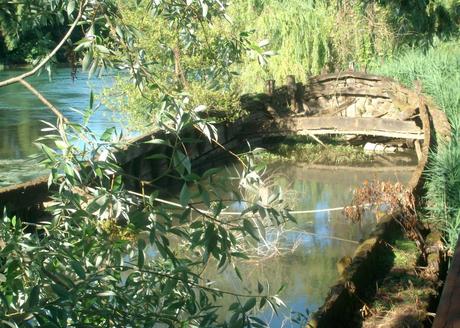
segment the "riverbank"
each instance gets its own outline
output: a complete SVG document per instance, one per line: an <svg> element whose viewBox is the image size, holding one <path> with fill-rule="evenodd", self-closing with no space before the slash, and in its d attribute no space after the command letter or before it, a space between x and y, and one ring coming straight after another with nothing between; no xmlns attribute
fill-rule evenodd
<svg viewBox="0 0 460 328"><path fill-rule="evenodd" d="M448 42L438 42L427 51L416 49L409 50L390 60L380 65L374 72L392 77L409 87L413 87L417 80L420 84L421 91L430 97L448 117L451 128L450 140L441 142L432 149L426 175L427 182L426 187L426 206L423 210L421 219L428 224L437 226L443 232L449 248L452 252L456 245L460 228L460 195L458 191L460 187L460 172L457 167L460 162L460 62L460 44L458 39Z"/></svg>

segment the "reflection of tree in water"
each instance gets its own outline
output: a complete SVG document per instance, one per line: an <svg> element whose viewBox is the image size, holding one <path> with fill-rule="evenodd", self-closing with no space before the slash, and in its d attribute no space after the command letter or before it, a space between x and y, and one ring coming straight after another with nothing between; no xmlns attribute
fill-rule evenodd
<svg viewBox="0 0 460 328"><path fill-rule="evenodd" d="M239 267L244 281L240 281L233 269L228 269L222 273L208 270L207 277L211 280L217 280L216 284L219 288L241 292L245 290L256 290L258 281L270 284L270 289L274 294L283 284L287 286L281 296L289 308L284 310L284 315L289 315L290 311L305 313L307 309L311 312L317 309L323 302L330 288L338 278L336 264L338 260L345 256L351 256L356 248L358 240L366 236L372 229L375 221L369 217L358 224L353 224L344 218L341 211L295 215L298 221L297 225L288 225L280 240L288 246L296 244L300 246L292 252L287 252L280 256L250 261L239 262ZM353 187L361 184L363 175L340 171L316 171L312 174L310 169L303 167L295 167L282 164L276 166L276 170L267 170L266 177L270 176L270 185L273 191L282 189L289 208L295 210L305 210L320 209L345 206L351 201ZM283 318L273 318L271 326L280 328ZM356 242L341 241L327 238L328 235ZM271 319L270 313L266 312L258 314L266 319ZM233 303L235 299L227 298L222 302ZM225 317L225 312L220 314Z"/></svg>
<svg viewBox="0 0 460 328"><path fill-rule="evenodd" d="M305 313L306 309L313 311L321 305L329 289L339 277L336 268L336 261L346 255L351 255L357 245L354 244L336 241L331 241L327 246L317 247L299 248L295 251L284 256L263 260L256 262L249 261L240 262L238 266L245 281L240 281L232 269L228 269L223 273L212 272L208 269L207 278L213 280L217 280L217 286L223 289L236 291L257 290L258 280L264 284L268 282L273 293L277 291L282 285L287 285L281 295L288 308L282 311L286 316L292 311ZM272 323L273 327L278 327L283 318L274 318ZM271 316L268 310L258 315L267 319ZM236 300L227 297L224 301L228 306Z"/></svg>
<svg viewBox="0 0 460 328"><path fill-rule="evenodd" d="M38 122L30 121L26 121L23 123L5 128L0 128L0 157L3 159L22 159L32 154L36 154L38 150L34 143L37 138L39 138L41 131L41 127ZM20 116L24 115L27 111L20 111Z"/></svg>

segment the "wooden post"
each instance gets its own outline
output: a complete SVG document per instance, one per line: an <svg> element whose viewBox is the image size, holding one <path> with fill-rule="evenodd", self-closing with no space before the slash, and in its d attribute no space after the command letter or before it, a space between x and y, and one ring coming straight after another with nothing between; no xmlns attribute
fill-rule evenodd
<svg viewBox="0 0 460 328"><path fill-rule="evenodd" d="M268 96L272 97L274 93L275 85L275 80L267 80L266 83L266 92Z"/></svg>
<svg viewBox="0 0 460 328"><path fill-rule="evenodd" d="M414 144L416 152L416 154L419 162L423 157L422 149L421 145L420 140L415 140Z"/></svg>
<svg viewBox="0 0 460 328"><path fill-rule="evenodd" d="M286 82L288 94L290 102L290 108L291 112L296 113L297 111L297 104L296 95L297 87L294 75L288 75L286 78Z"/></svg>
<svg viewBox="0 0 460 328"><path fill-rule="evenodd" d="M275 80L267 80L266 83L266 93L269 97L268 96L268 101L266 105L266 108L268 112L274 118L279 118L279 116L277 112L273 107L273 99L275 87Z"/></svg>

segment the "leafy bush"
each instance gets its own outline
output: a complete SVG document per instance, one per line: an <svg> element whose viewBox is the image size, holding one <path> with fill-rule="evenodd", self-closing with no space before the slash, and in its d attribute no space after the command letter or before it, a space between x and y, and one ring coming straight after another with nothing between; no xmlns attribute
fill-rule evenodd
<svg viewBox="0 0 460 328"><path fill-rule="evenodd" d="M6 217L0 225L0 259L2 263L0 274L0 316L3 324L13 327L46 326L59 327L153 327L161 323L170 326L266 327L264 323L254 315L266 304L275 308L282 303L277 296L265 294L266 287L259 283L257 292L245 294L222 290L202 276L206 266L215 266L221 271L232 267L241 278L233 259L245 258L249 240L264 238L261 222L277 226L292 218L287 211L273 208L281 200L275 195L268 200L256 197L249 207L238 216L224 215L226 206L221 199L230 193L241 199L243 189L250 188L252 196L261 180L251 166L252 160L246 163L237 188L232 190L214 174L220 170L211 169L199 175L192 171L189 156L182 151L188 146L180 140L181 133L193 125L211 128L207 123L181 111L168 122L172 135L164 139L154 139L154 143L168 146L172 151L168 154L154 154L150 160L166 160L170 163L163 175L177 178L182 187L176 204L160 199L158 190L140 194L124 189L125 174L117 162L117 151L122 145L112 129L107 130L99 140L86 128L73 124L58 128L51 125L49 129L56 133L43 139L54 141L56 151L41 143L45 156L44 162L51 168L50 183L58 190L53 196L53 205L48 209L52 216L50 221L33 224ZM218 317L216 303L223 295L234 297L235 301L228 310L232 315L227 318ZM84 145L77 147L76 140L84 140Z"/></svg>

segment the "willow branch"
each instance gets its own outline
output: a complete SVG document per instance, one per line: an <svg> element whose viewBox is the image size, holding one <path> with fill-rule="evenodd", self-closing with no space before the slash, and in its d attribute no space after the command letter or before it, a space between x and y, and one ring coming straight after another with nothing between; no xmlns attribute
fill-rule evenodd
<svg viewBox="0 0 460 328"><path fill-rule="evenodd" d="M27 72L17 76L0 82L0 87L2 87L17 83L26 78L34 75L54 57L59 50L70 37L82 17L85 8L87 4L86 0L80 7L77 16L75 20L65 35L56 47L33 69Z"/></svg>
<svg viewBox="0 0 460 328"><path fill-rule="evenodd" d="M25 87L33 94L46 106L57 116L58 120L58 124L61 128L63 124L67 124L71 123L68 118L64 116L58 108L57 108L42 95L36 88L26 81L21 79L18 81ZM76 129L71 125L72 129L77 132L81 139L89 143L89 139L83 134L78 131L74 130ZM67 140L66 134L62 132L65 130L61 130L61 132L62 137L66 140Z"/></svg>
<svg viewBox="0 0 460 328"><path fill-rule="evenodd" d="M20 83L24 86L32 93L45 105L56 115L61 122L65 123L69 123L68 119L52 104L34 87L26 81L21 79L19 79L18 83Z"/></svg>
<svg viewBox="0 0 460 328"><path fill-rule="evenodd" d="M120 265L122 266L116 266L106 267L110 269L135 270L141 273L156 275L161 277L178 281L182 282L190 286L208 291L214 293L219 293L228 295L232 296L248 298L270 298L274 296L268 294L262 295L244 294L215 288L200 284L183 277L178 277L174 275L163 272L145 269L141 269L137 267L133 266L126 266ZM199 279L203 279L202 277L198 277Z"/></svg>

